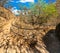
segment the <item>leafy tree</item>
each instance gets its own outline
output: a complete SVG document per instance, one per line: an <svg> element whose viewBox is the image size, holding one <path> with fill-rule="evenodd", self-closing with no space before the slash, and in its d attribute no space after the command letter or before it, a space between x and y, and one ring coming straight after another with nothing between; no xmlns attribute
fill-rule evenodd
<svg viewBox="0 0 60 53"><path fill-rule="evenodd" d="M38 0L38 2L33 4L32 5L31 9L29 10L31 10L33 14L40 15L41 14L43 10L41 9L44 8L47 4L43 1L45 0Z"/></svg>
<svg viewBox="0 0 60 53"><path fill-rule="evenodd" d="M38 2L35 4L36 3L32 4L32 7L30 9L31 10L30 16L29 17L30 17L29 19L31 23L34 23L35 24L37 23L37 24L43 24L43 23L46 23L49 19L57 16L56 7L55 7L55 3L47 4L44 2L44 0L38 0ZM30 19L31 18L31 19Z"/></svg>
<svg viewBox="0 0 60 53"><path fill-rule="evenodd" d="M45 22L44 20L46 20L46 17L44 17L44 12L43 12L43 9L47 4L44 2L44 0L38 0L38 2L31 5L33 7L30 8L31 11L29 15L31 15L29 16L29 21L30 21L30 23L32 23L32 24L42 24L43 22ZM46 22L48 22L46 21Z"/></svg>
<svg viewBox="0 0 60 53"><path fill-rule="evenodd" d="M46 15L57 15L57 13L56 8L54 3L48 5L43 9Z"/></svg>

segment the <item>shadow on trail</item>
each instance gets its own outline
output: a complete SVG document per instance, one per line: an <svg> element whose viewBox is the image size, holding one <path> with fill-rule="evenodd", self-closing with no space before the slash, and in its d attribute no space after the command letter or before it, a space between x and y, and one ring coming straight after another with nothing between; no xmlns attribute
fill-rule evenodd
<svg viewBox="0 0 60 53"><path fill-rule="evenodd" d="M46 46L46 49L49 51L49 53L60 53L60 41L57 36L59 36L56 33L54 29L51 29L50 31L47 32L43 38L43 41ZM57 36L56 35L57 35ZM60 37L59 37L60 38Z"/></svg>
<svg viewBox="0 0 60 53"><path fill-rule="evenodd" d="M32 49L34 53L42 53L34 46L37 45L37 42L35 41L30 44L30 48Z"/></svg>

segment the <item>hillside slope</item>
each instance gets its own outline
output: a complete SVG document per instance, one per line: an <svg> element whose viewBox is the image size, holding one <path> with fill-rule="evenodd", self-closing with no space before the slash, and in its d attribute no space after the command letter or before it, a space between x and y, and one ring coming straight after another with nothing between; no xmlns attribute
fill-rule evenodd
<svg viewBox="0 0 60 53"><path fill-rule="evenodd" d="M20 22L20 18L18 18L13 14L11 14L13 13L9 11L9 10L2 7L0 7L0 53L50 53L46 50L45 46L46 47L43 42L42 39L42 37L46 34L48 30L53 29L56 27L54 26L46 26L48 27L44 26L40 26L39 29L37 26L33 26L29 24L26 24L22 22Z"/></svg>

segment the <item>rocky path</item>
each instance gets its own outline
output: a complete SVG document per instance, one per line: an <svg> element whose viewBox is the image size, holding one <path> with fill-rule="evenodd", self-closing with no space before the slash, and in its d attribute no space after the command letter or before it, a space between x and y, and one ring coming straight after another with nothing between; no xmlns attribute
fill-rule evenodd
<svg viewBox="0 0 60 53"><path fill-rule="evenodd" d="M47 40L49 41L44 41L41 39L46 36L46 34L50 29L54 29L56 27L54 26L42 26L38 27L37 25L33 26L29 24L26 24L22 22L20 22L20 19L15 16L8 10L2 7L0 7L0 21L1 21L0 24L0 53L52 53L52 52L49 51L55 51L55 50L59 51L56 49L54 50L55 47L54 46L55 44L56 48L58 48L59 50L58 44L59 46L59 42L55 36L49 34L48 36L49 37L44 40L48 39ZM57 53L58 52L53 52L53 53ZM1 14L2 11L4 13ZM52 42L50 42L51 39ZM45 44L48 43L48 45ZM52 46L54 47L53 49Z"/></svg>

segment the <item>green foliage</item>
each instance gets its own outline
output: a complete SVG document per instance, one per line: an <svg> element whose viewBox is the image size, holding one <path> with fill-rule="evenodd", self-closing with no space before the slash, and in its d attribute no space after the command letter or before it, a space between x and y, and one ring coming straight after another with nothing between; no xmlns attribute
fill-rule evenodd
<svg viewBox="0 0 60 53"><path fill-rule="evenodd" d="M57 13L55 5L55 3L47 4L46 4L44 0L38 0L38 2L36 3L31 3L31 8L27 11L29 11L27 16L24 16L25 19L23 20L27 20L24 22L29 23L33 25L36 24L40 25L46 23L52 19L50 18L56 18L58 14ZM23 6L23 9L26 10L27 8ZM21 7L21 6L20 5L20 7Z"/></svg>
<svg viewBox="0 0 60 53"><path fill-rule="evenodd" d="M33 14L38 15L40 15L41 14L43 10L41 9L44 8L47 4L43 1L45 0L38 0L38 1L35 5L35 3L31 5L33 6L29 9L31 10Z"/></svg>
<svg viewBox="0 0 60 53"><path fill-rule="evenodd" d="M47 4L42 0L37 0L39 1L35 4L32 4L32 7L29 9L31 10L29 18L30 23L35 24L42 24L44 22L47 22L46 18L45 16L44 18L44 14L43 9ZM44 4L45 4L45 5L44 6ZM45 20L46 20L46 21L45 21Z"/></svg>
<svg viewBox="0 0 60 53"><path fill-rule="evenodd" d="M37 24L35 23L40 24L46 23L50 18L55 18L57 15L56 6L55 8L55 3L47 4L43 1L45 0L38 0L38 3L34 4L32 4L32 6L30 10L31 10L31 12L29 18L32 18L30 19L31 23Z"/></svg>
<svg viewBox="0 0 60 53"><path fill-rule="evenodd" d="M57 12L56 9L55 4L51 4L47 5L44 9L43 7L43 10L46 15L53 15L57 16Z"/></svg>

